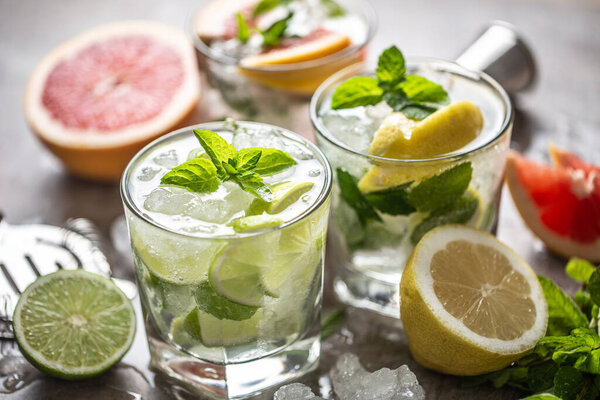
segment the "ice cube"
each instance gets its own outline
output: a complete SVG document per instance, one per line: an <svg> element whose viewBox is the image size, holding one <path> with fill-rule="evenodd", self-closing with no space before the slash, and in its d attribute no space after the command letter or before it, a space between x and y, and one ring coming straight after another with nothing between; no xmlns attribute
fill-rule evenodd
<svg viewBox="0 0 600 400"><path fill-rule="evenodd" d="M210 223L223 224L228 222L243 211L248 208L254 196L243 190L235 182L224 182L217 191L210 193L196 193L183 189L175 187L161 187L154 190L148 195L143 205L147 210L168 215L187 216L202 221Z"/></svg>
<svg viewBox="0 0 600 400"><path fill-rule="evenodd" d="M382 101L376 105L368 106L365 109L366 114L372 121L372 125L377 126L381 125L381 124L386 117L394 111L386 102Z"/></svg>
<svg viewBox="0 0 600 400"><path fill-rule="evenodd" d="M137 177L138 180L146 182L152 180L160 170L160 169L149 167L144 167L141 171L139 175Z"/></svg>
<svg viewBox="0 0 600 400"><path fill-rule="evenodd" d="M274 395L274 400L325 400L322 398L316 396L308 386L298 383L294 383L281 387Z"/></svg>
<svg viewBox="0 0 600 400"><path fill-rule="evenodd" d="M172 168L176 167L179 163L178 162L178 158L175 148L168 151L158 155L153 158L153 162L158 165L168 168Z"/></svg>
<svg viewBox="0 0 600 400"><path fill-rule="evenodd" d="M415 375L404 365L395 370L384 368L372 373L365 370L360 363L357 355L346 353L339 357L334 367L330 373L335 393L340 400L425 400L425 391L419 384Z"/></svg>
<svg viewBox="0 0 600 400"><path fill-rule="evenodd" d="M346 112L334 111L326 111L321 117L324 124L332 135L340 141L352 149L364 153L368 152L372 136L374 132L373 128L369 120L366 120L357 115Z"/></svg>

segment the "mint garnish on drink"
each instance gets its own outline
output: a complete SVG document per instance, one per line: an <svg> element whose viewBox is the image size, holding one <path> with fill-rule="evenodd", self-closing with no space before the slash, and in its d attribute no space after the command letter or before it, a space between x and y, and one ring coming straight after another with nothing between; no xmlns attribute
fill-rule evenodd
<svg viewBox="0 0 600 400"><path fill-rule="evenodd" d="M244 190L267 202L272 201L272 193L270 187L263 181L262 176L272 175L282 171L297 163L290 155L283 151L271 148L249 148L238 150L213 131L194 129L194 133L209 158L197 157L174 168L162 177L161 184L183 188L193 192L208 193L216 191L221 182L228 180L234 181Z"/></svg>
<svg viewBox="0 0 600 400"><path fill-rule="evenodd" d="M395 45L384 51L379 58L375 77L358 76L348 79L338 86L332 97L331 108L335 110L361 106L374 105L384 100L394 111L399 111L410 118L419 120L423 119L441 107L450 103L449 97L443 87L423 77L416 75L406 75L405 59L402 53Z"/></svg>
<svg viewBox="0 0 600 400"><path fill-rule="evenodd" d="M354 177L340 167L336 171L342 199L355 211L363 230L367 228L368 221L382 221L381 213L394 216L407 215L419 211L427 215L414 229L410 238L412 243L416 244L425 233L437 226L452 223L467 223L475 214L480 204L480 198L473 193L474 189L468 190L473 173L471 162L464 162L435 175L424 179L417 184L412 181L387 189L365 193L361 192Z"/></svg>

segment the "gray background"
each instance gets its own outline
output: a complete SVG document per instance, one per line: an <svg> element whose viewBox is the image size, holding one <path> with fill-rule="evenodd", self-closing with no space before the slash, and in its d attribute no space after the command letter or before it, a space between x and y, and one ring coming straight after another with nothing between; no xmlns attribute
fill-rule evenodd
<svg viewBox="0 0 600 400"><path fill-rule="evenodd" d="M370 50L371 60L385 47L396 43L407 55L423 55L454 59L491 19L502 19L515 24L533 49L539 65L539 81L533 89L514 98L516 116L512 146L540 160L548 160L547 143L552 141L576 152L588 160L598 163L600 149L600 1L486 0L475 1L459 0L372 0L379 15L379 29ZM43 55L68 38L90 27L113 20L132 19L154 19L182 27L194 8L204 1L115 0L111 1L71 0L66 1L0 0L0 209L10 223L44 222L61 225L68 217L86 217L97 223L104 235L108 236L111 223L122 213L117 184L93 184L73 178L66 174L57 160L39 143L26 126L22 109L23 94L28 75ZM78 383L66 383L43 377L22 361L11 342L0 342L0 398L23 399L160 399L189 397L182 391L147 371L148 356L141 323L134 347L117 367L101 377ZM459 379L429 372L420 367L410 358L399 322L352 309L347 318L343 329L325 342L321 369L306 377L305 381L324 394L328 391L327 373L337 354L347 349L359 354L363 362L371 369L409 364L427 391L427 399L511 399L520 397L514 392L489 389L461 390ZM551 277L568 290L576 289L561 272L564 261L548 253L540 241L533 237L520 220L509 196L504 192L498 234L501 239L513 247L540 273ZM205 86L204 100L194 115L186 122L200 122L223 115L226 110L215 93ZM296 113L290 122L302 135L311 136L307 113ZM112 265L119 275L131 276L121 263ZM24 387L10 395L6 388L15 382ZM210 111L203 111L202 105L210 104ZM15 381L14 371L21 373Z"/></svg>

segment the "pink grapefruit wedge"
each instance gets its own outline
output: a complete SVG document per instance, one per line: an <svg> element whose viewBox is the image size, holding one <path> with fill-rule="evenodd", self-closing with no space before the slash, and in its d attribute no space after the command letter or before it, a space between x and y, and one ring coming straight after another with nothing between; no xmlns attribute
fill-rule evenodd
<svg viewBox="0 0 600 400"><path fill-rule="evenodd" d="M194 49L184 33L178 29L157 22L145 21L122 21L99 26L76 36L59 46L44 57L31 74L25 94L25 111L27 122L40 139L64 164L74 174L88 179L105 181L118 179L127 163L142 146L173 128L194 108L200 97L200 85Z"/></svg>
<svg viewBox="0 0 600 400"><path fill-rule="evenodd" d="M509 155L507 163L506 181L519 212L531 230L553 251L566 257L580 257L593 262L600 262L600 168L583 161L572 153L551 147L551 153L556 165L552 167L534 162L514 152Z"/></svg>

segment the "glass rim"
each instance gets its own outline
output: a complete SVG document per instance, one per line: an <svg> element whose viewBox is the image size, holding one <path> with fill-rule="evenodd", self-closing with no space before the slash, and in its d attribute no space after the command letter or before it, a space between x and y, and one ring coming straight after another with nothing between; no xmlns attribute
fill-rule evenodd
<svg viewBox="0 0 600 400"><path fill-rule="evenodd" d="M201 7L196 7L189 15L186 29L191 36L192 42L196 50L209 59L225 65L233 65L244 70L259 72L289 72L313 68L321 66L360 52L370 43L376 32L377 28L377 15L373 6L368 0L352 0L362 4L361 10L366 18L367 30L367 34L364 41L358 45L348 47L325 57L318 58L313 60L287 64L272 65L257 67L240 66L240 60L232 57L217 53L196 35L195 30L195 21L197 13L201 10Z"/></svg>
<svg viewBox="0 0 600 400"><path fill-rule="evenodd" d="M426 64L434 66L437 71L447 72L460 75L471 80L480 80L491 87L501 99L505 106L504 117L498 132L489 139L474 148L437 157L414 159L402 159L377 156L361 152L352 148L332 135L319 118L318 109L324 98L334 85L341 83L343 77L347 79L353 76L365 76L359 72L365 72L366 68L357 64L349 66L332 75L318 87L311 99L309 108L311 123L318 136L323 138L336 147L348 152L381 164L393 164L400 165L421 164L444 161L452 161L481 151L491 146L502 138L510 129L514 116L513 106L507 93L497 81L487 74L483 72L466 69L455 62L433 57L407 57L407 67Z"/></svg>
<svg viewBox="0 0 600 400"><path fill-rule="evenodd" d="M161 224L149 217L135 204L127 185L132 179L132 172L142 157L155 147L168 140L178 135L191 134L192 129L218 130L223 128L227 122L223 120L196 124L181 128L157 138L145 146L134 155L127 165L122 175L120 183L120 195L124 206L138 218L158 229L189 239L234 240L258 236L286 228L300 222L309 217L323 205L328 199L332 189L332 169L327 159L321 150L312 142L288 129L265 123L249 121L236 121L236 124L243 126L266 126L278 130L287 138L303 144L309 148L318 158L325 170L324 184L315 201L304 211L292 219L281 224L267 229L250 232L237 232L228 235L203 233L199 234L193 234L176 230Z"/></svg>

